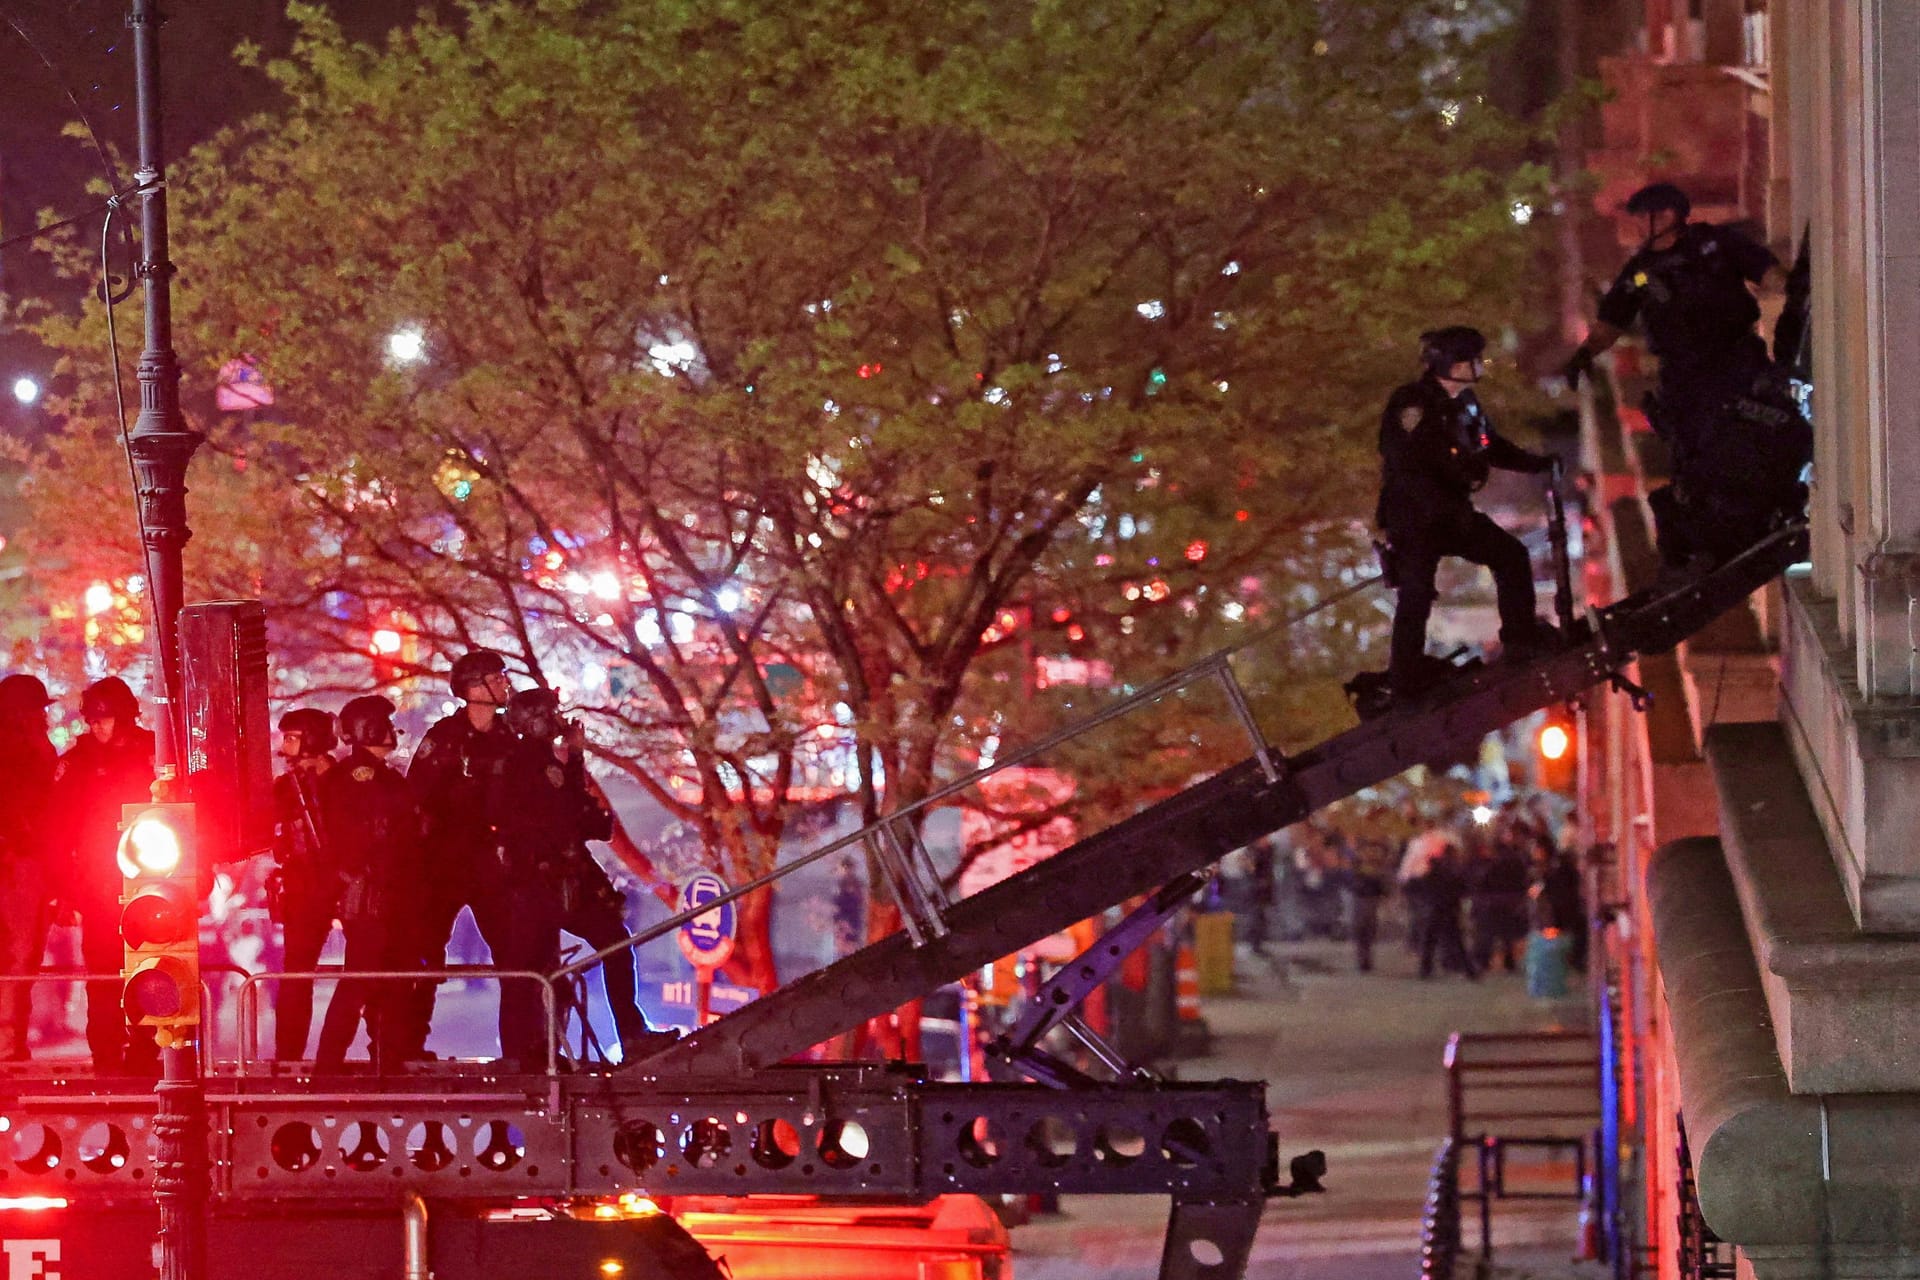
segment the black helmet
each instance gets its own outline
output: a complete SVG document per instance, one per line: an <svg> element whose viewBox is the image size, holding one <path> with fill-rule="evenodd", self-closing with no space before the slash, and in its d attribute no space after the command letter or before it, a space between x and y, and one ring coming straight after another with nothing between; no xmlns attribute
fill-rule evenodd
<svg viewBox="0 0 1920 1280"><path fill-rule="evenodd" d="M1681 221L1685 221L1691 210L1690 200L1682 190L1673 184L1665 181L1650 184L1634 192L1627 200L1624 211L1633 216L1648 216L1663 210L1670 210L1676 213Z"/></svg>
<svg viewBox="0 0 1920 1280"><path fill-rule="evenodd" d="M397 745L397 735L392 724L395 706L389 699L376 695L363 695L348 702L339 713L338 719L340 735L349 745L367 747L391 747Z"/></svg>
<svg viewBox="0 0 1920 1280"><path fill-rule="evenodd" d="M82 693L82 716L88 720L109 717L129 723L136 721L140 712L139 702L127 684L118 677L109 676L88 686Z"/></svg>
<svg viewBox="0 0 1920 1280"><path fill-rule="evenodd" d="M559 735L565 728L561 715L558 696L552 690L544 688L532 688L513 693L505 710L505 719L510 730L519 736L532 739L550 739Z"/></svg>
<svg viewBox="0 0 1920 1280"><path fill-rule="evenodd" d="M1487 341L1479 331L1469 326L1454 325L1422 333L1421 338L1422 347L1421 358L1424 366L1437 374L1446 374L1458 363L1481 360Z"/></svg>
<svg viewBox="0 0 1920 1280"><path fill-rule="evenodd" d="M30 717L43 712L50 700L44 685L36 676L20 673L0 679L0 718Z"/></svg>
<svg viewBox="0 0 1920 1280"><path fill-rule="evenodd" d="M449 686L454 696L465 700L470 689L492 675L503 673L508 669L505 660L499 653L483 649L468 651L453 661L449 675Z"/></svg>
<svg viewBox="0 0 1920 1280"><path fill-rule="evenodd" d="M309 707L291 709L282 716L278 724L279 732L284 735L297 735L300 740L300 756L319 756L331 753L337 744L333 716L324 710Z"/></svg>

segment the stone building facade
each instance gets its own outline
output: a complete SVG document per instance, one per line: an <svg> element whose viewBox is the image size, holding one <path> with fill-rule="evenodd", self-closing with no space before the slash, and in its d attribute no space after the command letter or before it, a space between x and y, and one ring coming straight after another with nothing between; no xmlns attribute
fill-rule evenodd
<svg viewBox="0 0 1920 1280"><path fill-rule="evenodd" d="M1672 654L1643 662L1638 678L1656 697L1644 717L1612 693L1590 703L1585 763L1597 837L1612 853L1595 875L1607 919L1606 1011L1619 1022L1630 1215L1662 1277L1688 1274L1681 1224L1695 1214L1754 1277L1920 1277L1920 616L1920 4L1903 0L1647 0L1634 52L1607 60L1603 72L1616 91L1591 160L1604 179L1597 205L1608 216L1637 182L1668 177L1700 193L1706 218L1755 220L1785 259L1805 233L1813 269L1813 413L1817 439L1809 562ZM1596 596L1643 586L1655 568L1644 494L1663 477L1662 453L1631 408L1642 380L1629 352L1615 365L1614 393L1585 404L1587 462L1597 475L1605 555L1592 566Z"/></svg>

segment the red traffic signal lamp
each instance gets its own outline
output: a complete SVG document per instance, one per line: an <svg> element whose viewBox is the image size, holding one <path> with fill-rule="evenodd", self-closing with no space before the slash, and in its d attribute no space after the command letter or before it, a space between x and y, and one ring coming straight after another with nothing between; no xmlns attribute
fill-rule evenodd
<svg viewBox="0 0 1920 1280"><path fill-rule="evenodd" d="M1578 724L1570 709L1563 708L1550 711L1535 737L1538 785L1543 788L1571 794L1575 789L1579 764Z"/></svg>
<svg viewBox="0 0 1920 1280"><path fill-rule="evenodd" d="M121 931L123 942L123 1006L130 1023L154 1028L157 1042L163 1047L174 1047L194 1040L200 1020L199 969L199 899L196 877L194 805L188 804L148 804L124 806L117 857L123 880Z"/></svg>

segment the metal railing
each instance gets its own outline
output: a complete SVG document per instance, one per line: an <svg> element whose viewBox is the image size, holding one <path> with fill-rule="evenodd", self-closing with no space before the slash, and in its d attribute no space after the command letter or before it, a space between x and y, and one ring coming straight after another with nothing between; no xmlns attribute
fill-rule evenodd
<svg viewBox="0 0 1920 1280"><path fill-rule="evenodd" d="M490 966L451 966L435 969L384 970L351 970L332 966L302 971L249 973L239 988L238 1047L235 1074L244 1079L254 1074L254 1066L280 1060L259 1058L259 991L263 986L287 980L314 981L329 979L417 984L455 978L477 978L505 983L509 981L537 983L540 987L545 1028L546 1064L544 1074L553 1082L559 1077L559 1003L555 988L558 979L536 971L496 969Z"/></svg>
<svg viewBox="0 0 1920 1280"><path fill-rule="evenodd" d="M45 968L31 974L0 974L0 986L26 986L30 989L44 983L51 984L84 985L93 983L110 984L115 988L114 1003L116 1010L120 1005L119 992L126 976L120 971L91 971L60 968ZM203 1055L212 1060L217 1021L205 1018L205 1011L216 1008L213 985L207 977L223 975L245 979L250 976L246 970L234 965L217 963L201 965L198 987L203 1015L202 1031ZM17 1070L29 1065L41 1064L66 1066L78 1059L34 1059L29 1057L7 1065ZM78 1035L84 1041L84 1030Z"/></svg>
<svg viewBox="0 0 1920 1280"><path fill-rule="evenodd" d="M1476 1137L1497 1126L1578 1126L1581 1134L1597 1120L1599 1079L1596 1040L1585 1031L1548 1031L1525 1033L1454 1033L1448 1040L1444 1060L1448 1083L1449 1133L1457 1139ZM1481 1101L1491 1095L1497 1102Z"/></svg>
<svg viewBox="0 0 1920 1280"><path fill-rule="evenodd" d="M1475 1150L1476 1178L1471 1189L1457 1191L1458 1199L1478 1204L1481 1265L1493 1254L1492 1207L1496 1200L1548 1199L1581 1201L1589 1194L1589 1145L1598 1141L1600 1080L1597 1043L1589 1032L1452 1034L1444 1058L1448 1086L1449 1136L1457 1161L1470 1143ZM1508 1184L1507 1155L1517 1149L1572 1155L1572 1185L1570 1190L1519 1189Z"/></svg>
<svg viewBox="0 0 1920 1280"><path fill-rule="evenodd" d="M1698 1200L1696 1179L1683 1115L1676 1113L1676 1140L1678 1212L1677 1230L1678 1270L1682 1280L1735 1280L1739 1270L1726 1247L1704 1220Z"/></svg>
<svg viewBox="0 0 1920 1280"><path fill-rule="evenodd" d="M834 854L859 845L872 852L887 889L915 946L946 936L944 910L950 903L937 869L920 835L917 818L995 774L1027 763L1089 733L1163 699L1210 681L1218 684L1236 722L1246 734L1265 777L1274 782L1282 776L1283 761L1260 728L1245 691L1231 667L1234 654L1380 581L1371 577L1235 647L1218 650L1190 666L1142 688L1114 703L889 813L869 825L836 838L767 873L565 965L552 976L556 979L571 978L622 950L643 946L718 908L767 887Z"/></svg>
<svg viewBox="0 0 1920 1280"><path fill-rule="evenodd" d="M1430 1173L1422 1218L1420 1280L1452 1280L1461 1248L1461 1198L1459 1182L1460 1147L1450 1136L1438 1147Z"/></svg>

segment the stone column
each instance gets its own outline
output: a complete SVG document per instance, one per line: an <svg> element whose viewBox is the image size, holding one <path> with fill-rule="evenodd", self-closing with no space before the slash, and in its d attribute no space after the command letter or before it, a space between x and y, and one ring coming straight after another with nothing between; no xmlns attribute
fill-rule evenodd
<svg viewBox="0 0 1920 1280"><path fill-rule="evenodd" d="M1907 0L1868 0L1860 6L1860 135L1863 139L1860 212L1865 344L1864 456L1855 468L1864 503L1856 508L1856 562L1862 579L1856 607L1858 681L1868 702L1915 696L1911 610L1920 581L1920 407L1920 9Z"/></svg>

